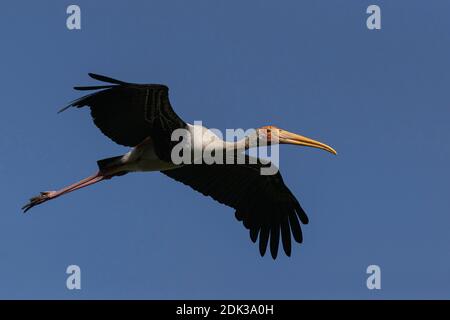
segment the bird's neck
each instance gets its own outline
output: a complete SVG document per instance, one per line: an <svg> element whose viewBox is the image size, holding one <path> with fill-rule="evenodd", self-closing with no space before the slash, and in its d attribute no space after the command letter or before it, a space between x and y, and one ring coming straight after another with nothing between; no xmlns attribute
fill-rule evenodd
<svg viewBox="0 0 450 320"><path fill-rule="evenodd" d="M228 141L223 139L217 135L209 129L200 125L194 125L188 124L187 127L191 137L190 144L195 148L196 146L204 149L207 147L211 147L215 146L219 149L228 150L246 150L250 148L258 147L258 135L256 131L251 132L238 141ZM201 143L195 143L195 141L201 141Z"/></svg>
<svg viewBox="0 0 450 320"><path fill-rule="evenodd" d="M249 149L250 146L249 141L250 141L248 137L244 137L244 138L235 142L225 141L223 141L225 150L245 150Z"/></svg>

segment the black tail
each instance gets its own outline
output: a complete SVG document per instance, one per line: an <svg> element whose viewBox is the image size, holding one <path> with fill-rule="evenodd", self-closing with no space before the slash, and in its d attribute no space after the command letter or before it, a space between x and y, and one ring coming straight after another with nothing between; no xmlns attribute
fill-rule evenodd
<svg viewBox="0 0 450 320"><path fill-rule="evenodd" d="M115 157L107 158L96 161L100 172L104 172L108 169L110 168L121 164L121 160L123 156L117 156Z"/></svg>

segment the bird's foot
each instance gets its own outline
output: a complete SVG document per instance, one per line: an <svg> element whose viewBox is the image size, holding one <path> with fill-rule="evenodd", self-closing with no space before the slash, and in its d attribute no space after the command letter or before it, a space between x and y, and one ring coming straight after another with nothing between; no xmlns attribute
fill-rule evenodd
<svg viewBox="0 0 450 320"><path fill-rule="evenodd" d="M25 213L33 207L37 205L41 204L53 198L56 193L55 191L44 191L46 192L41 192L40 195L34 197L30 199L28 203L22 207L23 212Z"/></svg>

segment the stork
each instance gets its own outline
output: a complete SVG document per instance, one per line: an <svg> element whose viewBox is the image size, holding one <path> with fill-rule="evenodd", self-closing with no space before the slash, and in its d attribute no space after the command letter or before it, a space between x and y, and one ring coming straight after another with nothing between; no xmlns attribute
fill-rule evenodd
<svg viewBox="0 0 450 320"><path fill-rule="evenodd" d="M99 169L97 173L71 185L57 191L46 191L33 198L22 208L25 212L38 205L74 191L113 177L127 174L132 172L159 171L165 175L190 187L199 192L235 209L235 216L249 231L251 240L255 243L259 239L259 251L263 257L269 243L273 260L277 257L280 238L286 255L291 256L291 235L298 244L304 241L300 224L308 224L308 218L297 199L284 183L279 171L272 175L262 175L259 170L267 164L246 154L245 150L258 146L260 141L267 141L266 145L277 143L312 147L322 149L336 155L334 148L320 142L273 126L264 126L236 142L224 141L207 128L189 124L182 120L173 110L170 103L167 86L159 84L139 84L125 82L89 72L91 78L108 83L96 86L78 86L73 89L94 92L73 101L59 112L73 107L78 108L89 107L95 125L109 138L120 145L131 147L130 151L123 155L97 161ZM172 159L172 151L177 142L172 140L172 133L180 128L187 131L190 137L187 143L193 152L195 148L205 149L205 143L194 143L199 137L195 132L199 130L208 137L208 142L225 151L235 150L234 158L240 155L245 159L244 163L204 163L176 164Z"/></svg>

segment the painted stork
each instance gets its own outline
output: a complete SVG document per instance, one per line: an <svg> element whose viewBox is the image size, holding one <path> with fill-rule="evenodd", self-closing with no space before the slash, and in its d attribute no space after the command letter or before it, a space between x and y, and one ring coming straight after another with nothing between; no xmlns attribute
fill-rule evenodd
<svg viewBox="0 0 450 320"><path fill-rule="evenodd" d="M203 127L198 128L183 121L173 110L169 101L168 87L160 84L142 84L128 83L100 75L89 73L91 78L108 83L104 85L73 87L77 90L96 90L72 102L64 108L59 113L71 107L81 108L88 106L95 124L103 134L118 144L133 148L124 155L97 161L99 169L97 173L76 183L57 191L46 191L33 198L22 208L25 212L35 206L60 196L110 178L132 172L151 171L159 171L171 178L187 185L199 192L235 209L235 216L249 230L251 241L256 242L259 236L259 250L262 257L265 253L270 239L270 249L273 259L277 257L280 235L286 256L291 256L291 236L300 244L303 239L300 223L307 224L308 218L298 201L284 183L281 174L261 175L260 170L265 164L258 160L251 163L251 157L245 154L245 150L257 146L259 140L266 139L267 143L291 144L319 148L335 154L335 150L326 144L271 126L261 127L237 142L224 141L213 132ZM208 137L207 142L216 144L224 150L240 150L246 163L218 164L195 163L175 165L171 158L171 152L177 142L170 139L173 131L181 128L191 133L189 143L192 148L205 148L205 142L195 144L194 141L199 138L194 132L199 131Z"/></svg>

